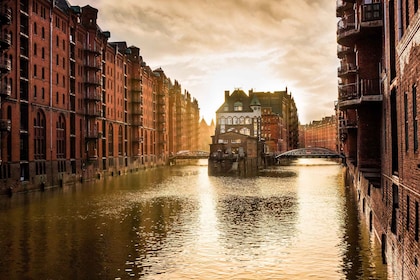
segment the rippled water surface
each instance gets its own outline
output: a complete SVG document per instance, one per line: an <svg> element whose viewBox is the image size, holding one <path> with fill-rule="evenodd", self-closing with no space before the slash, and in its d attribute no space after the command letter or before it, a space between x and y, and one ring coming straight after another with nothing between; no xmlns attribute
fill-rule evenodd
<svg viewBox="0 0 420 280"><path fill-rule="evenodd" d="M343 183L342 167L329 161L302 159L289 166L277 166L265 171L264 176L254 178L208 177L206 165L182 166L144 171L97 182L34 193L15 195L11 198L0 197L0 279L287 279L386 279L386 268L381 263L379 245L357 221L353 198Z"/></svg>

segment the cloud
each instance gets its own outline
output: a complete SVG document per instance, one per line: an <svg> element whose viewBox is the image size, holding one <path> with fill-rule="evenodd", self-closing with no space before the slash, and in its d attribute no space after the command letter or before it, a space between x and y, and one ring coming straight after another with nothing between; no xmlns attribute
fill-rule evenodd
<svg viewBox="0 0 420 280"><path fill-rule="evenodd" d="M89 3L99 10L98 21L102 29L111 31L111 41L127 41L128 44L140 47L143 57L152 68L161 67L171 79L176 80L198 100L201 112L208 121L214 117L214 113L224 101L224 90L230 90L239 87L246 91L250 89L269 91L282 90L287 86L292 93L296 101L301 122L306 123L332 114L334 101L337 97L337 84L336 31L335 2L328 0L301 0L297 1L281 0L272 1L268 0L205 0L201 1L191 0L121 0L117 1L95 0L73 0L70 4L82 6Z"/></svg>

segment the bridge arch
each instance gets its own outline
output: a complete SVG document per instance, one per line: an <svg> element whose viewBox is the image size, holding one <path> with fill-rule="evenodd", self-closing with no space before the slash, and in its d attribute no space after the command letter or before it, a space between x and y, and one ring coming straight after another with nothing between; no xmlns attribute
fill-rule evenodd
<svg viewBox="0 0 420 280"><path fill-rule="evenodd" d="M307 147L309 148L304 148L294 149L280 154L275 157L276 159L287 158L343 158L344 156L333 151L329 149L320 147Z"/></svg>

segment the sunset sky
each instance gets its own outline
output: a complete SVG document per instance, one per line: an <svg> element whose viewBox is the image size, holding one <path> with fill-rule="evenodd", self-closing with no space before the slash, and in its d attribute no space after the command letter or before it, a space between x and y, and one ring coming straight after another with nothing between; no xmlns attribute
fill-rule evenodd
<svg viewBox="0 0 420 280"><path fill-rule="evenodd" d="M335 12L336 2L331 0L176 0L69 0L70 4L82 6L89 5L98 9L98 24L102 30L111 32L110 41L126 41L129 46L134 45L140 48L143 58L152 69L161 67L171 80L178 80L182 87L198 100L201 115L208 123L215 118L215 112L223 103L225 90L243 89L247 94L250 89L257 91L272 91L288 89L294 98L297 105L300 122L304 124L334 114L334 102L337 98L337 72L338 60L336 56L336 21Z"/></svg>

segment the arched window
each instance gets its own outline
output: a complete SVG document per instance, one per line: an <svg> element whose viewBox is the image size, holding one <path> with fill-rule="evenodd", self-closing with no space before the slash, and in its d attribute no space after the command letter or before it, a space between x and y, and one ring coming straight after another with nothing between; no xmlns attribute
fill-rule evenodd
<svg viewBox="0 0 420 280"><path fill-rule="evenodd" d="M113 156L113 128L112 124L109 125L108 134L108 154L109 156Z"/></svg>
<svg viewBox="0 0 420 280"><path fill-rule="evenodd" d="M220 120L220 125L224 125L226 123L226 119L223 117L221 117Z"/></svg>
<svg viewBox="0 0 420 280"><path fill-rule="evenodd" d="M230 125L232 124L232 119L233 118L229 117L227 119L227 124Z"/></svg>

